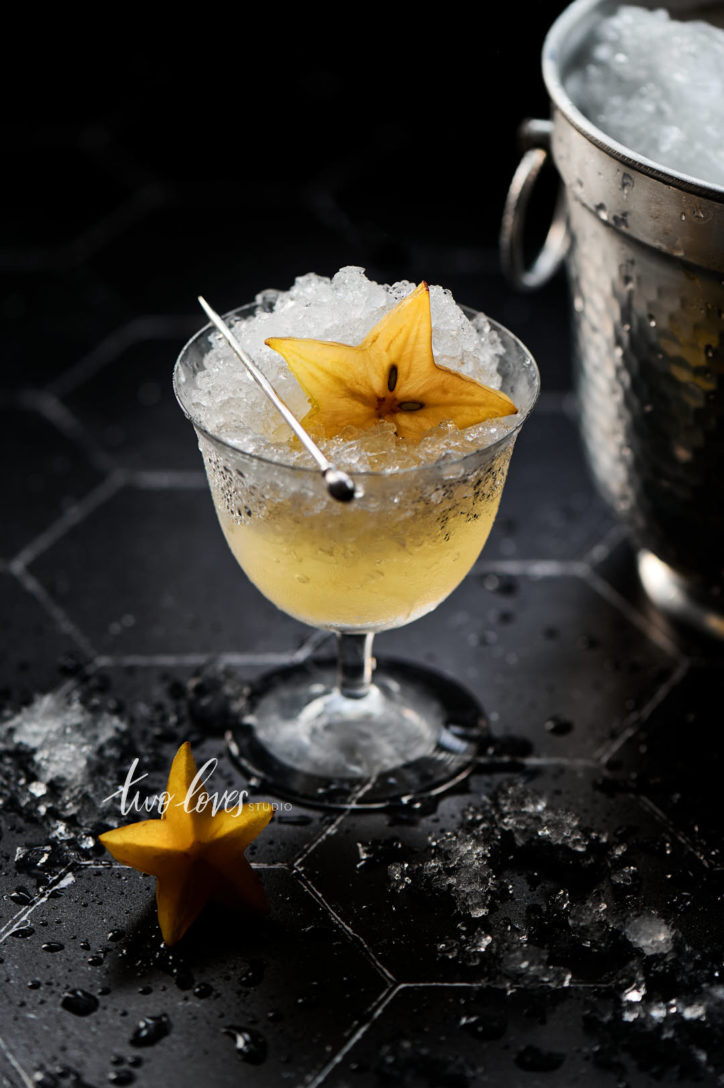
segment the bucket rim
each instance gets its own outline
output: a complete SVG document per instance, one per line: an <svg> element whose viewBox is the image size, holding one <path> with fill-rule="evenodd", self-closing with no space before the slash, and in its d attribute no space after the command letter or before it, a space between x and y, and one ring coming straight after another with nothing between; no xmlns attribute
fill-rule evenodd
<svg viewBox="0 0 724 1088"><path fill-rule="evenodd" d="M566 47L571 37L589 19L588 29L594 25L594 13L598 13L599 19L620 6L618 0L573 0L557 18L548 31L544 41L542 53L542 74L547 91L554 106L579 133L597 147L631 169L639 171L664 184L718 203L724 203L724 186L702 180L673 169L639 154L605 133L581 112L566 91L561 76L561 69L567 60ZM639 1L638 5L652 9L664 7L672 15L670 8L663 0L650 4Z"/></svg>

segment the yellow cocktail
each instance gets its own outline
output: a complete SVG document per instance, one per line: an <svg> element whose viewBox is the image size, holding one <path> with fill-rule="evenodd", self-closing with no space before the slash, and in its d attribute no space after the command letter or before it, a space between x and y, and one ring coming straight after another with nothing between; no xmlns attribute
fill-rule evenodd
<svg viewBox="0 0 724 1088"><path fill-rule="evenodd" d="M374 485L367 482L367 494L346 508L332 502L320 509L317 503L306 504L296 495L268 500L254 517L230 513L225 507L222 491L214 496L221 526L231 550L249 578L266 597L285 612L312 626L343 631L379 631L404 625L432 610L454 590L471 568L486 541L496 515L511 453L510 447L459 480L431 480L422 473L407 481L402 474L385 488L392 494L367 496Z"/></svg>
<svg viewBox="0 0 724 1088"><path fill-rule="evenodd" d="M309 625L337 632L339 662L307 660L262 678L251 691L238 728L232 731L231 752L247 773L266 780L278 794L313 804L379 807L405 796L438 791L468 773L486 727L476 700L449 678L404 662L383 662L373 674L372 637L377 632L401 626L434 609L464 579L485 544L497 511L515 439L538 394L538 373L530 354L510 333L490 322L500 348L497 362L500 391L519 409L498 428L454 432L439 423L441 445L426 449L412 440L405 449L416 456L394 460L397 448L351 464L331 453L339 467L351 473L361 493L350 503L338 503L328 492L317 469L307 465L282 431L273 443L228 433L224 419L219 425L207 361L220 347L207 326L185 346L175 368L175 394L196 428L217 515L230 549L253 584L281 610ZM415 411L423 404L407 395L389 409L404 374L395 361L383 376L388 383L379 400L381 413ZM227 404L238 403L252 418L261 410L226 390ZM256 315L262 304L235 311L236 319Z"/></svg>

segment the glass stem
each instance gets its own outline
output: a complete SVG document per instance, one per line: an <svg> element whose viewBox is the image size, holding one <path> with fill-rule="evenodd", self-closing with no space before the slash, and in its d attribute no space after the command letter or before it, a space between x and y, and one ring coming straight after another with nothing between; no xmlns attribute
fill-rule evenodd
<svg viewBox="0 0 724 1088"><path fill-rule="evenodd" d="M338 632L338 687L342 695L349 698L358 699L363 697L369 692L374 664L372 653L373 633L352 633Z"/></svg>

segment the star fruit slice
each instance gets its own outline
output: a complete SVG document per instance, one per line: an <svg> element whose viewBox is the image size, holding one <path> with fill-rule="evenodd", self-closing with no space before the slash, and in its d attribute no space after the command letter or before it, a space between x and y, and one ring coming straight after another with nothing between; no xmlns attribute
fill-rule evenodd
<svg viewBox="0 0 724 1088"><path fill-rule="evenodd" d="M165 944L171 946L181 938L209 900L246 908L256 912L267 912L268 906L260 881L244 856L245 849L259 834L272 818L274 808L267 802L245 803L240 811L220 809L214 814L204 787L191 791L198 772L187 741L178 750L171 766L166 792L169 802L161 818L141 821L106 832L98 838L118 862L157 877L156 895L159 924Z"/></svg>
<svg viewBox="0 0 724 1088"><path fill-rule="evenodd" d="M433 358L429 287L423 282L388 312L357 346L305 338L268 338L265 343L284 358L311 402L311 408L301 422L317 438L332 438L349 425L366 431L382 420L392 421L400 438L418 441L426 431L449 419L459 428L463 429L493 418L517 413L517 408L508 396L471 378L437 365Z"/></svg>

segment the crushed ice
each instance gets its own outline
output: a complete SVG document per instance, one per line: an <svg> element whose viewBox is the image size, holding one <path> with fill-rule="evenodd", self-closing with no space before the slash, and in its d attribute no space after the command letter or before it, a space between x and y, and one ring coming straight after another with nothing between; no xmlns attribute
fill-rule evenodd
<svg viewBox="0 0 724 1088"><path fill-rule="evenodd" d="M290 290L277 293L263 292L256 301L265 305L255 316L231 322L235 335L292 411L301 419L309 409L307 398L282 357L264 344L267 337L307 337L356 344L416 285L406 281L384 286L366 278L363 268L350 266L340 269L331 279L311 273L297 278ZM218 334L211 334L217 345L206 357L204 366L185 393L189 410L208 431L250 452L283 463L309 465L309 455L289 443L290 430ZM488 421L460 432L453 424L433 428L418 445L398 440L392 425L384 422L364 433L352 428L321 444L328 457L348 469L377 470L383 457L386 469L432 463L444 456L460 456L496 440L515 425L515 416ZM497 388L502 384L497 363L505 348L484 314L469 320L445 288L430 286L434 357L437 363Z"/></svg>
<svg viewBox="0 0 724 1088"><path fill-rule="evenodd" d="M417 861L396 861L387 867L391 887L400 893L418 886L449 894L455 904L455 922L440 954L474 965L494 957L505 976L514 983L526 978L541 983L568 985L573 973L604 976L618 965L628 964L641 951L647 956L664 955L673 950L674 932L667 923L651 914L624 915L603 893L603 880L618 871L626 853L625 844L612 842L583 825L576 812L551 804L544 795L526 786L510 782L465 809L458 827L430 837L425 855ZM531 897L516 894L520 875L535 874L536 889L542 889L542 901L530 903L523 914L516 905Z"/></svg>
<svg viewBox="0 0 724 1088"><path fill-rule="evenodd" d="M671 1070L698 1080L705 1071L724 1075L724 1055L716 1039L724 1038L724 988L719 983L719 959L715 948L693 949L670 921L644 908L636 867L630 864L630 845L618 832L609 838L585 826L578 814L559 805L531 787L510 781L465 808L456 827L428 837L426 848L411 860L396 859L387 865L388 882L394 894L403 897L443 893L453 905L447 928L435 945L438 957L476 967L481 978L497 985L502 977L510 992L523 987L567 987L573 980L603 987L584 1013L584 1027L597 1041L591 1052L594 1064L606 1069L625 1052L658 1078Z"/></svg>
<svg viewBox="0 0 724 1088"><path fill-rule="evenodd" d="M632 918L625 925L625 933L629 940L646 955L651 955L670 952L673 946L673 937L671 928L660 918L652 914L646 915L641 914Z"/></svg>
<svg viewBox="0 0 724 1088"><path fill-rule="evenodd" d="M724 187L724 30L699 20L683 22L671 18L665 10L652 11L626 4L597 24L576 67L566 76L566 90L579 109L605 133L628 148L667 168Z"/></svg>
<svg viewBox="0 0 724 1088"><path fill-rule="evenodd" d="M119 761L125 752L127 729L124 721L108 711L91 711L84 707L77 694L52 693L36 696L32 703L4 722L0 750L0 775L2 779L4 804L40 820L50 829L53 842L73 843L82 849L90 848L95 841L87 829L98 822L101 813L100 802L116 788Z"/></svg>

